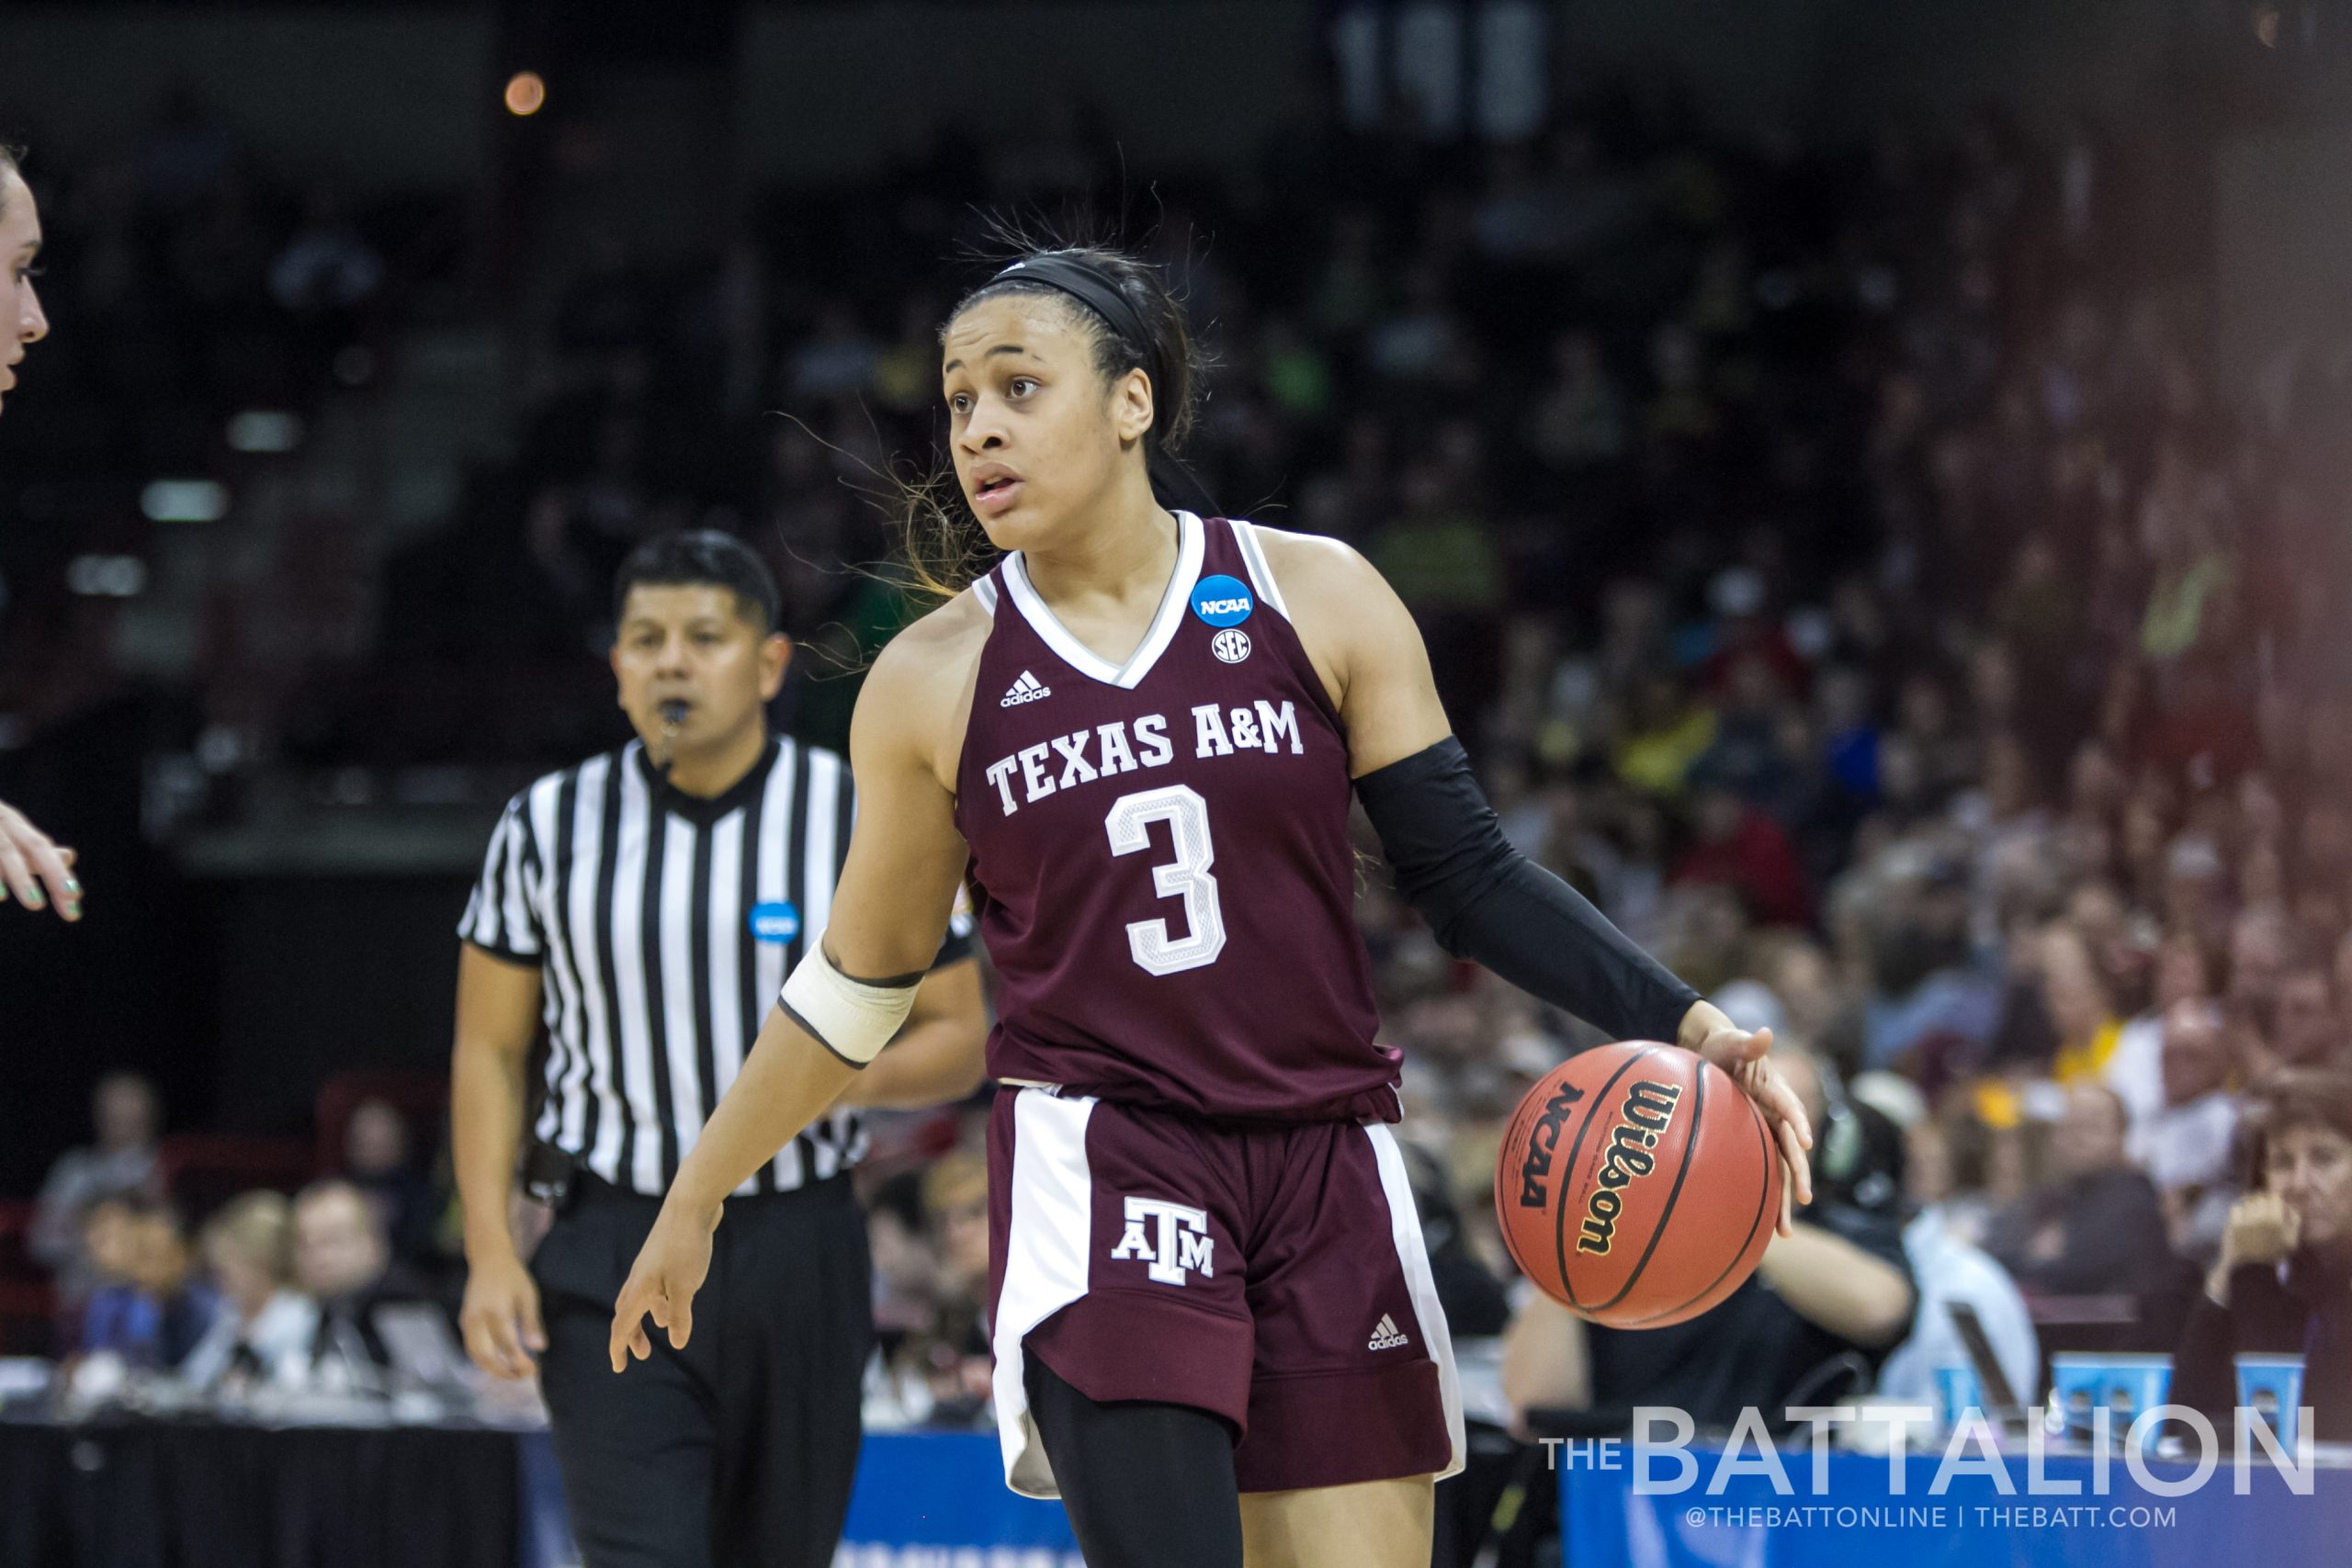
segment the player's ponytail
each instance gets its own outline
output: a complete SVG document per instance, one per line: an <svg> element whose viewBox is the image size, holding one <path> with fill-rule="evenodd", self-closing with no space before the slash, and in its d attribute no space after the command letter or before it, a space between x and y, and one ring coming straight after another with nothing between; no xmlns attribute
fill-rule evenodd
<svg viewBox="0 0 2352 1568"><path fill-rule="evenodd" d="M948 321L985 299L1016 294L1055 296L1071 304L1094 333L1094 367L1107 382L1141 368L1153 387L1154 420L1144 439L1152 488L1163 503L1213 516L1217 510L1206 491L1177 456L1196 418L1204 363L1179 303L1156 266L1102 244L1046 247L1028 246L956 303ZM953 597L984 570L989 552L984 534L967 513L951 469L901 486L903 564L914 589L941 598Z"/></svg>

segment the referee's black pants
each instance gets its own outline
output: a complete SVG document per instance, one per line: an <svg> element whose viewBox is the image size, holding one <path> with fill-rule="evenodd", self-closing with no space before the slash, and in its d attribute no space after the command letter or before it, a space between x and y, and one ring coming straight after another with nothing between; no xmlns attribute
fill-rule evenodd
<svg viewBox="0 0 2352 1568"><path fill-rule="evenodd" d="M694 1303L694 1337L681 1352L649 1321L653 1356L615 1375L607 1346L613 1306L661 1202L622 1191L585 1175L532 1258L548 1342L539 1370L575 1535L589 1568L823 1568L831 1562L848 1505L861 1435L861 1383L871 1338L870 1263L862 1212L844 1175L786 1193L728 1200L707 1282Z"/></svg>

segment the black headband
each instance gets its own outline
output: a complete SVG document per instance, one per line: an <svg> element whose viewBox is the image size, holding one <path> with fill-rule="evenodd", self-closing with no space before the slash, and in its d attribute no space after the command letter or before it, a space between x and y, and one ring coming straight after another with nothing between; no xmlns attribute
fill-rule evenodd
<svg viewBox="0 0 2352 1568"><path fill-rule="evenodd" d="M989 281L989 285L1025 282L1049 288L1079 301L1095 312L1116 337L1139 349L1156 401L1172 395L1172 388L1160 365L1158 341L1137 309L1114 281L1086 261L1067 252L1047 252L1012 263ZM1221 514L1207 489L1158 441L1148 444L1148 466L1155 491L1162 501L1211 517ZM1173 409L1161 409L1155 422L1173 416Z"/></svg>
<svg viewBox="0 0 2352 1568"><path fill-rule="evenodd" d="M1097 314L1118 338L1139 350L1156 398L1168 395L1170 390L1159 366L1157 342L1140 312L1115 282L1090 264L1066 252L1049 252L1015 261L991 278L989 286L1024 281L1053 288L1083 303Z"/></svg>

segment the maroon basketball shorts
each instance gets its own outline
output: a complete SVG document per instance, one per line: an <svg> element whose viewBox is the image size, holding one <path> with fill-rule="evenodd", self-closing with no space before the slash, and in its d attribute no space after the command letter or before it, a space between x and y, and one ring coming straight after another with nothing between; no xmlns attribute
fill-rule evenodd
<svg viewBox="0 0 2352 1568"><path fill-rule="evenodd" d="M1030 1496L1059 1495L1026 1400L1023 1357L1035 1355L1091 1400L1170 1402L1216 1413L1237 1431L1236 1472L1245 1492L1315 1487L1459 1471L1465 1452L1460 1388L1402 1156L1387 1126L1340 1123L1231 1127L1025 1087L999 1094L989 1131L995 1404L1009 1486Z"/></svg>

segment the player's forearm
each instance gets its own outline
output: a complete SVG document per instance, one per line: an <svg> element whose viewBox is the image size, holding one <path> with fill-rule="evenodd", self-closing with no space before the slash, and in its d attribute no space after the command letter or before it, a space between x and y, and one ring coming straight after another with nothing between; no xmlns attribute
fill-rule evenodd
<svg viewBox="0 0 2352 1568"><path fill-rule="evenodd" d="M860 1073L779 1009L772 1010L745 1064L706 1124L673 1181L668 1201L697 1213L708 1213L763 1167L788 1142L840 1098Z"/></svg>
<svg viewBox="0 0 2352 1568"><path fill-rule="evenodd" d="M453 1051L451 1111L452 1159L464 1220L464 1247L469 1259L476 1262L514 1249L507 1210L519 1147L525 1104L526 1056L520 1052L502 1049L461 1033Z"/></svg>
<svg viewBox="0 0 2352 1568"><path fill-rule="evenodd" d="M1775 1238L1765 1253L1758 1270L1789 1307L1812 1323L1856 1345L1875 1348L1894 1344L1906 1334L1912 1317L1914 1292L1902 1271L1878 1257L1818 1226L1799 1223L1791 1235Z"/></svg>

